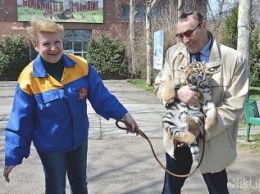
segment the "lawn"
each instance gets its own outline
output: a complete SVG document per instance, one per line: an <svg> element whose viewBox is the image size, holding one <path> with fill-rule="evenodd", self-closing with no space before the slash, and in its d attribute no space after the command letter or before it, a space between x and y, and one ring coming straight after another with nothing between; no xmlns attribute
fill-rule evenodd
<svg viewBox="0 0 260 194"><path fill-rule="evenodd" d="M260 156L260 134L252 134L254 135L250 135L250 142L245 142L245 137L243 136L238 136L238 147L241 148L247 149L251 152L256 154Z"/></svg>
<svg viewBox="0 0 260 194"><path fill-rule="evenodd" d="M260 87L250 87L249 94L249 98L251 98L260 99Z"/></svg>

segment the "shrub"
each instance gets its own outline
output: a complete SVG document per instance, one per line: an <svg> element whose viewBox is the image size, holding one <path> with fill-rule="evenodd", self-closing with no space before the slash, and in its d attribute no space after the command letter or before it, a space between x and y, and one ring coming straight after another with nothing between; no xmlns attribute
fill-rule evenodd
<svg viewBox="0 0 260 194"><path fill-rule="evenodd" d="M92 63L95 68L100 75L111 74L118 74L121 65L125 63L124 59L125 53L125 45L122 43L117 39L110 38L103 35L100 36L96 38L92 38L88 44L87 49L86 60L87 58L88 63Z"/></svg>
<svg viewBox="0 0 260 194"><path fill-rule="evenodd" d="M259 86L260 84L260 47L259 49L260 43L259 38L260 32L260 28L256 28L256 29L252 31L251 45L250 60L250 86Z"/></svg>
<svg viewBox="0 0 260 194"><path fill-rule="evenodd" d="M252 32L250 50L250 79L249 77L250 82L250 86L259 86L260 84L260 76L259 78L260 72L260 50L259 45L260 47L259 39L260 29L255 28L255 22L256 21L252 20L251 29L252 27ZM225 44L235 49L237 48L237 39L238 31L237 27L238 13L238 7L236 6L231 12L231 13L226 22L226 33L224 34L224 38Z"/></svg>
<svg viewBox="0 0 260 194"><path fill-rule="evenodd" d="M237 48L237 37L238 31L237 27L238 13L238 6L237 6L232 9L230 14L226 21L226 26L225 33L223 38L226 45L231 47L235 49Z"/></svg>
<svg viewBox="0 0 260 194"><path fill-rule="evenodd" d="M29 62L30 61L29 48L28 44L25 42L25 38L24 35L9 35L4 38L0 43L0 73L1 77L5 77L10 74L13 75L18 75L21 71Z"/></svg>

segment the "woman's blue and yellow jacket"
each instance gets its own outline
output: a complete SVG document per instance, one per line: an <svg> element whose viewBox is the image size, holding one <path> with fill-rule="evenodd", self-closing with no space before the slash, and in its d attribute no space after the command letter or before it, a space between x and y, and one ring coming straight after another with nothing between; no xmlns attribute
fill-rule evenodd
<svg viewBox="0 0 260 194"><path fill-rule="evenodd" d="M93 67L87 64L87 61L80 57L67 54L63 56L64 65L64 69L61 82L57 81L47 73L39 56L26 67L19 76L12 108L10 116L5 133L5 166L16 165L22 163L23 158L29 157L30 151L30 146L32 141L37 150L46 153L56 153L74 150L85 141L87 140L88 136L89 122L87 112L87 98L96 112L106 119L112 118L120 120L127 111L114 95L113 96L103 84L102 80Z"/></svg>

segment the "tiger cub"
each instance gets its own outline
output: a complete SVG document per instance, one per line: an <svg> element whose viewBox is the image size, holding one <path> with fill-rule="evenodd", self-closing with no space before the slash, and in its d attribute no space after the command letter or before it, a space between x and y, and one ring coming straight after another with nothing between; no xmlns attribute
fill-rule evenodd
<svg viewBox="0 0 260 194"><path fill-rule="evenodd" d="M199 156L199 148L195 137L191 132L199 128L202 131L205 123L205 130L209 130L215 126L217 117L217 111L215 105L212 101L211 85L210 78L211 80L211 75L218 72L217 70L212 68L208 68L200 62L194 62L183 68L185 74L185 78L176 80L172 80L171 87L168 91L172 94L172 90L174 91L179 88L185 85L188 85L190 89L197 91L201 101L199 105L195 106L187 105L176 99L173 101L166 100L165 98L167 111L166 115L162 119L162 124L164 129L171 138L179 142L183 142L188 144L194 160L198 160ZM167 87L165 91L167 94Z"/></svg>

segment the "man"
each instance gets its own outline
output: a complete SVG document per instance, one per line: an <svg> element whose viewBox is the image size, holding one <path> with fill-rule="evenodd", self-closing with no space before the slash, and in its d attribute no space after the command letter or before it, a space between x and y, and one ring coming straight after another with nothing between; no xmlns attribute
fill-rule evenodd
<svg viewBox="0 0 260 194"><path fill-rule="evenodd" d="M199 12L195 11L189 11L181 15L176 26L176 37L178 37L181 43L175 45L169 48L166 54L163 70L157 75L155 82L155 93L164 105L169 100L173 100L177 98L184 103L188 105L195 105L199 103L199 98L196 91L189 90L188 86L184 86L175 91L171 90L171 80L181 78L181 72L176 69L185 66L194 61L201 60L207 67L217 67L220 71L212 76L212 86L213 101L217 108L218 113L216 126L205 134L206 143L204 157L200 169L210 194L228 194L226 168L236 159L236 143L239 119L243 109L249 86L247 62L243 56L235 50L226 46L219 44L208 30L207 23ZM177 146L175 147L174 140L170 139L165 132L163 140L166 152L166 165L168 170L178 174L189 174L192 164L192 157L188 146L181 142L177 142ZM166 172L164 182L163 194L179 194L186 178L180 178L172 176ZM202 140L199 129L193 132L199 142L200 147L202 151ZM168 96L164 98L166 91Z"/></svg>

